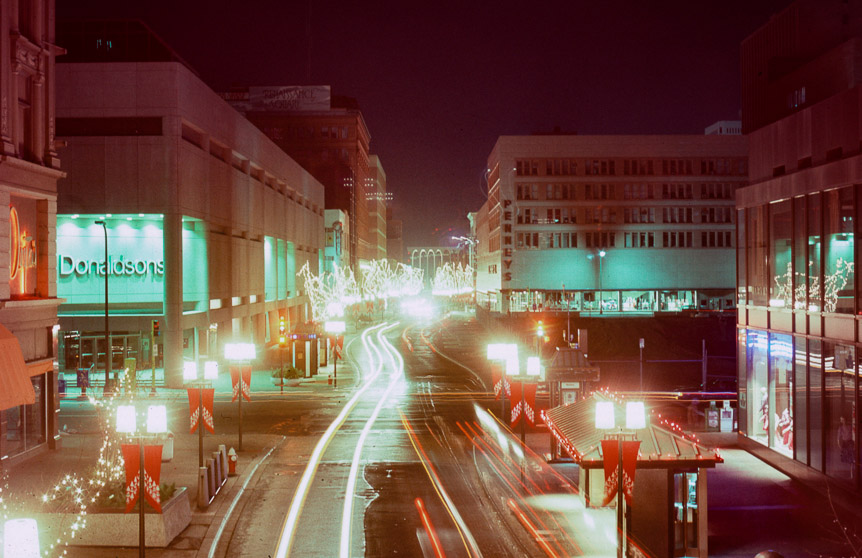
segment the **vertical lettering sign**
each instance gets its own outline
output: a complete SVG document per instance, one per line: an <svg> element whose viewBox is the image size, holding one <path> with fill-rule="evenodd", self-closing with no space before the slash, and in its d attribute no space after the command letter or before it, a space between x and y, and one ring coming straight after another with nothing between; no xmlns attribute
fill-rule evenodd
<svg viewBox="0 0 862 558"><path fill-rule="evenodd" d="M28 235L26 230L22 231L18 212L15 207L10 205L10 285L13 293L23 294L28 291L26 270L36 267L36 244L35 239Z"/></svg>
<svg viewBox="0 0 862 558"><path fill-rule="evenodd" d="M503 283L510 282L512 278L511 266L512 262L513 245L512 236L512 222L513 218L512 203L511 199L503 199L502 225L503 232L502 236L503 266L503 272L502 279ZM503 284L503 289L507 286Z"/></svg>

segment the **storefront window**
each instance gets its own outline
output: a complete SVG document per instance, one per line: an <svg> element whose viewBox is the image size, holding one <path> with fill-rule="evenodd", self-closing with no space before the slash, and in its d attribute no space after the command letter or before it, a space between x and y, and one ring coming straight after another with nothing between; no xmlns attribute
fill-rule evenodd
<svg viewBox="0 0 862 558"><path fill-rule="evenodd" d="M821 282L821 233L822 217L821 198L820 193L808 195L808 260L807 264L808 274L807 286L808 290L808 310L813 311L822 311L821 298L822 287Z"/></svg>
<svg viewBox="0 0 862 558"><path fill-rule="evenodd" d="M622 291L623 309L625 311L650 311L654 310L654 291Z"/></svg>
<svg viewBox="0 0 862 558"><path fill-rule="evenodd" d="M770 447L789 457L793 457L793 406L791 396L793 372L792 366L793 360L792 340L791 335L770 333L770 356L769 401Z"/></svg>
<svg viewBox="0 0 862 558"><path fill-rule="evenodd" d="M747 227L748 239L747 258L748 256L747 269L748 290L749 304L757 306L766 306L768 287L770 283L767 276L767 242L766 213L767 205L748 209L748 223Z"/></svg>
<svg viewBox="0 0 862 558"><path fill-rule="evenodd" d="M0 445L2 449L2 454L10 457L22 453L39 445L45 443L46 439L46 395L45 384L46 375L42 375L31 378L35 395L35 404L14 407L4 411L7 429L5 438Z"/></svg>
<svg viewBox="0 0 862 558"><path fill-rule="evenodd" d="M736 244L737 248L736 256L737 270L737 304L740 306L746 304L746 290L747 286L746 275L746 252L747 248L746 239L746 210L742 209L737 211L737 240Z"/></svg>
<svg viewBox="0 0 862 558"><path fill-rule="evenodd" d="M793 421L794 425L793 432L793 447L796 459L801 462L807 464L808 460L807 450L808 446L807 395L807 366L806 339L802 337L794 337L795 370L793 388Z"/></svg>
<svg viewBox="0 0 862 558"><path fill-rule="evenodd" d="M824 400L826 427L824 431L826 452L825 457L827 475L835 478L852 482L856 475L856 444L855 371L855 350L854 346L824 342Z"/></svg>
<svg viewBox="0 0 862 558"><path fill-rule="evenodd" d="M809 442L810 466L822 471L823 467L821 444L823 434L822 413L822 380L823 376L822 343L820 339L809 339L808 379L809 383L809 430Z"/></svg>
<svg viewBox="0 0 862 558"><path fill-rule="evenodd" d="M768 337L766 332L749 329L747 343L748 395L749 400L748 405L748 427L747 436L767 446L770 421L768 381Z"/></svg>
<svg viewBox="0 0 862 558"><path fill-rule="evenodd" d="M770 266L770 291L769 306L791 308L793 296L793 276L791 252L791 235L792 223L791 200L780 202L769 205L770 217L770 236L771 256L769 260Z"/></svg>
<svg viewBox="0 0 862 558"><path fill-rule="evenodd" d="M793 200L794 208L794 252L793 256L794 262L794 309L807 309L807 273L808 267L807 262L808 260L807 249L808 242L806 230L806 197L798 197Z"/></svg>
<svg viewBox="0 0 862 558"><path fill-rule="evenodd" d="M825 274L824 291L824 312L854 313L854 294L853 271L854 261L853 192L851 187L846 187L825 192L824 232L825 236L824 255Z"/></svg>

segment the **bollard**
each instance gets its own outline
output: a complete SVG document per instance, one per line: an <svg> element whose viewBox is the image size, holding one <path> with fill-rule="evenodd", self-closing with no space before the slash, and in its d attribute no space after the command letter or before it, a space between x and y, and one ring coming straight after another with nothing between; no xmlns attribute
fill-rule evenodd
<svg viewBox="0 0 862 558"><path fill-rule="evenodd" d="M199 467L198 490L198 507L204 509L208 507L209 503L209 499L207 479L207 467Z"/></svg>
<svg viewBox="0 0 862 558"><path fill-rule="evenodd" d="M214 462L212 458L206 459L206 464L208 471L208 491L210 500L211 502L216 493L217 489L214 466Z"/></svg>
<svg viewBox="0 0 862 558"><path fill-rule="evenodd" d="M229 476L237 476L236 469L237 459L237 455L233 447L231 447L228 452L228 462L229 466L228 473Z"/></svg>
<svg viewBox="0 0 862 558"><path fill-rule="evenodd" d="M221 464L221 468L224 475L226 482L227 476L228 466L227 453L224 444L219 444L219 451Z"/></svg>
<svg viewBox="0 0 862 558"><path fill-rule="evenodd" d="M213 452L212 457L214 465L215 479L215 485L216 489L214 495L215 496L219 491L225 480L224 470L222 469L220 456L218 452Z"/></svg>

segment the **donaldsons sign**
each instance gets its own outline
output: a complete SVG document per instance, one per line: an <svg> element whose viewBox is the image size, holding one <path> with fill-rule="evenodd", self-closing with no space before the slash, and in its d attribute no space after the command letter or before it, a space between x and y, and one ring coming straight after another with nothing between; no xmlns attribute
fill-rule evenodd
<svg viewBox="0 0 862 558"><path fill-rule="evenodd" d="M108 271L111 276L162 276L164 272L164 260L127 259L122 255L117 258L108 255ZM79 259L68 255L58 255L59 267L59 273L61 277L73 275L80 276L88 276L93 275L104 276L106 267L104 258L100 260L83 258Z"/></svg>

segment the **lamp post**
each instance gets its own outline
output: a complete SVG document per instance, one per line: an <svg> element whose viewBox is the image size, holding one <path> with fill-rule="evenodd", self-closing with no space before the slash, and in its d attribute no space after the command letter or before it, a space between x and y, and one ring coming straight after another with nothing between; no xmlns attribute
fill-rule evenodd
<svg viewBox="0 0 862 558"><path fill-rule="evenodd" d="M626 438L636 439L636 430L645 428L645 414L643 402L636 402L632 401L626 402L626 429L630 432L624 432L621 426L615 432L615 416L616 412L612 401L597 401L595 415L595 429L607 431L606 438L616 440L618 460L617 469L617 518L618 540L617 557L622 558L626 556L625 548L626 542L625 529L625 499L624 495L623 442Z"/></svg>
<svg viewBox="0 0 862 558"><path fill-rule="evenodd" d="M598 252L599 260L599 304L600 314L604 313L603 312L603 288L602 283L603 279L602 274L602 261L606 254L605 250L601 250Z"/></svg>
<svg viewBox="0 0 862 558"><path fill-rule="evenodd" d="M565 284L562 282L562 302L566 304L567 326L565 336L566 347L570 347L571 334L570 329L570 305L568 299L567 301Z"/></svg>
<svg viewBox="0 0 862 558"><path fill-rule="evenodd" d="M103 228L104 238L104 256L105 264L104 285L105 289L104 304L105 356L105 385L104 392L108 394L109 390L110 380L109 376L111 368L112 351L109 328L109 281L110 267L108 259L108 241L106 224L106 220L97 220L94 224L99 225ZM113 391L113 386L111 386L109 391Z"/></svg>
<svg viewBox="0 0 862 558"><path fill-rule="evenodd" d="M255 346L251 343L225 343L224 354L227 360L240 366L239 382L238 409L238 450L242 451L242 401L243 397L242 386L243 382L242 375L242 365L249 363L256 357Z"/></svg>
<svg viewBox="0 0 862 558"><path fill-rule="evenodd" d="M136 410L134 405L121 405L117 406L116 432L125 433L138 440L139 446L139 453L140 457L138 486L139 510L139 556L143 558L145 554L145 521L144 508L146 499L144 495L145 489L145 462L144 439L148 436L137 430ZM167 432L167 422L166 407L162 405L152 405L148 407L146 426L146 433L152 435Z"/></svg>
<svg viewBox="0 0 862 558"><path fill-rule="evenodd" d="M340 352L338 340L341 335L342 337L346 329L346 323L343 321L326 321L324 325L324 330L328 333L335 334L335 341L333 361L334 361L333 388L337 387L337 362Z"/></svg>
<svg viewBox="0 0 862 558"><path fill-rule="evenodd" d="M644 338L639 338L639 359L640 381L640 390L642 393L644 389L643 380L643 350L645 346L645 342Z"/></svg>
<svg viewBox="0 0 862 558"><path fill-rule="evenodd" d="M212 383L218 376L218 363L214 361L207 361L203 362L203 378L200 377L200 370L195 361L188 361L184 363L183 373L183 377L186 382L188 387L197 388L199 392L198 422L199 442L199 467L204 467L203 452L204 424L202 424L203 420L203 389L212 387ZM201 356L202 361L207 357Z"/></svg>

